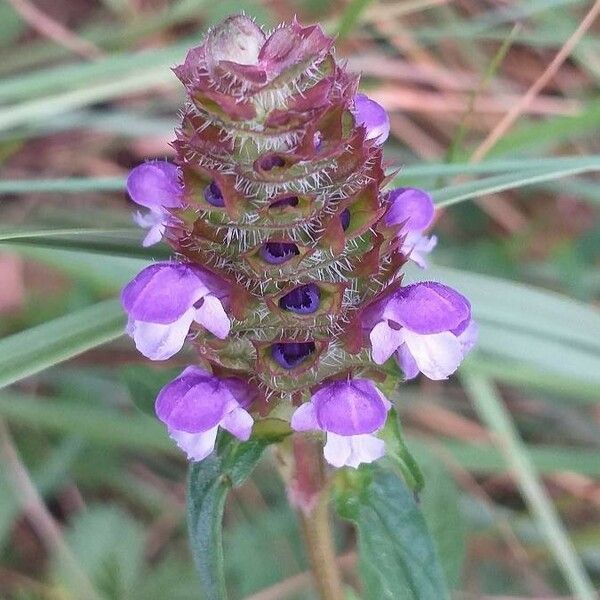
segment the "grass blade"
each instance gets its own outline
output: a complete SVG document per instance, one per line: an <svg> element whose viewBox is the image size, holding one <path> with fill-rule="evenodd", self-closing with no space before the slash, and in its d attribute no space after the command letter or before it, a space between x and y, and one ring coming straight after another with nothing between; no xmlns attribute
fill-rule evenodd
<svg viewBox="0 0 600 600"><path fill-rule="evenodd" d="M546 182L569 176L600 170L600 160L595 158L587 163L583 163L578 166L553 169L539 169L522 171L504 174L459 184L434 191L432 195L438 207L447 207L466 200L538 183Z"/></svg>
<svg viewBox="0 0 600 600"><path fill-rule="evenodd" d="M33 375L47 368L121 336L124 331L124 315L118 299L111 299L97 304L5 338L0 341L0 387L6 386L25 377Z"/></svg>
<svg viewBox="0 0 600 600"><path fill-rule="evenodd" d="M481 418L495 434L498 447L503 454L532 513L546 538L557 563L576 598L580 600L593 600L597 597L593 586L557 514L540 481L534 465L508 411L504 405L495 387L488 379L467 370L463 373L462 378L465 388Z"/></svg>

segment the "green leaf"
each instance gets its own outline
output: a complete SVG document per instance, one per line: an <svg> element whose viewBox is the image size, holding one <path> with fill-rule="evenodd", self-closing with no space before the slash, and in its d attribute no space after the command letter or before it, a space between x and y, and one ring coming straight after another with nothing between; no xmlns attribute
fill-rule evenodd
<svg viewBox="0 0 600 600"><path fill-rule="evenodd" d="M225 587L222 540L222 520L225 502L229 490L244 483L256 465L269 441L253 440L246 442L240 442L229 434L221 433L216 452L202 461L190 464L188 487L188 527L192 552L200 577L203 600L226 600L227 596Z"/></svg>
<svg viewBox="0 0 600 600"><path fill-rule="evenodd" d="M32 179L6 180L0 182L0 193L7 194L36 193L73 193L110 191L122 191L125 187L125 179L121 177L105 177L101 178L72 178Z"/></svg>
<svg viewBox="0 0 600 600"><path fill-rule="evenodd" d="M92 506L75 517L65 537L68 545L76 556L80 565L105 600L119 600L132 597L141 579L144 559L144 532L141 526L131 517L118 508L110 506ZM62 563L57 563L54 568L55 576L76 598L79 594L79 581L74 581Z"/></svg>
<svg viewBox="0 0 600 600"><path fill-rule="evenodd" d="M131 448L152 452L166 452L172 454L180 454L175 445L168 437L164 427L158 421L139 414L127 415L120 411L102 406L88 405L59 398L47 398L42 400L19 394L3 391L0 395L0 415L11 422L30 428L41 428L58 433L75 434L89 442L94 442L108 446Z"/></svg>
<svg viewBox="0 0 600 600"><path fill-rule="evenodd" d="M561 167L543 168L512 172L463 183L437 190L432 193L435 202L438 207L446 207L466 200L538 183L542 183L569 176L600 170L600 159L593 157L588 160L582 160L580 164Z"/></svg>
<svg viewBox="0 0 600 600"><path fill-rule="evenodd" d="M371 2L373 0L352 0L346 8L341 17L337 32L337 38L340 40L348 36L358 23L360 19L361 15Z"/></svg>
<svg viewBox="0 0 600 600"><path fill-rule="evenodd" d="M540 481L539 476L508 410L504 404L495 386L484 376L465 371L462 378L466 390L481 418L495 435L495 442L501 450L526 502L540 529L544 535L558 565L573 594L580 600L592 600L597 597L594 586L585 569L552 502Z"/></svg>
<svg viewBox="0 0 600 600"><path fill-rule="evenodd" d="M424 518L419 510L411 493L395 473L375 467L371 469L363 467L357 471L341 470L337 477L335 499L339 515L354 522L357 528L360 566L367 597L382 600L439 600L450 599L435 547Z"/></svg>
<svg viewBox="0 0 600 600"><path fill-rule="evenodd" d="M425 482L425 487L419 495L419 505L435 544L446 579L451 589L455 589L458 585L463 562L465 557L465 524L460 511L460 499L458 490L454 481L444 464L431 453L423 442L416 440L411 440L411 448L422 470Z"/></svg>
<svg viewBox="0 0 600 600"><path fill-rule="evenodd" d="M477 163L421 163L404 167L397 178L399 184L413 178L434 177L488 173L494 173L514 178L518 172L566 173L571 174L572 170L600 169L600 156L596 155L578 156L542 157L517 159L498 159ZM7 194L40 193L74 193L123 191L125 187L125 179L121 177L75 178L29 179L8 180L0 181L0 193ZM437 193L442 201L448 192L440 190ZM133 115L126 115L127 122L131 122ZM457 186L453 186L454 193Z"/></svg>
<svg viewBox="0 0 600 600"><path fill-rule="evenodd" d="M0 388L26 377L33 375L47 368L121 336L124 331L124 318L123 311L118 300L111 299L86 308L0 340Z"/></svg>
<svg viewBox="0 0 600 600"><path fill-rule="evenodd" d="M420 492L423 488L425 481L419 465L412 455L405 443L400 421L396 411L392 409L389 414L384 428L382 432L382 437L385 441L386 445L386 455L399 470L410 489L416 493Z"/></svg>
<svg viewBox="0 0 600 600"><path fill-rule="evenodd" d="M11 250L36 261L50 266L77 279L84 281L97 288L99 292L117 291L149 264L149 260L124 256L115 256L93 252L69 250L54 248L45 248L37 246L16 244L11 246Z"/></svg>

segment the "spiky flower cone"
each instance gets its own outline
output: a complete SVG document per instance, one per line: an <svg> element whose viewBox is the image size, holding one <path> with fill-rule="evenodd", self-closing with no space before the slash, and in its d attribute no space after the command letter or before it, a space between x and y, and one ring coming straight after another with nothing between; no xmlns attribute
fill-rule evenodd
<svg viewBox="0 0 600 600"><path fill-rule="evenodd" d="M247 440L255 416L282 407L295 431L318 430L328 433L325 456L331 464L357 466L383 455L383 441L374 435L383 426L390 405L370 379L379 379L377 368L394 354L407 379L421 372L436 380L448 377L474 342L476 332L467 299L444 285L429 283L400 287L401 267L409 256L422 267L436 240L421 234L433 219L434 207L428 195L411 187L382 192L387 182L380 145L387 136L388 120L383 108L357 92L358 79L334 58L332 41L318 26L302 27L295 20L267 36L250 18L234 15L209 32L203 44L191 50L175 72L186 88L187 100L174 144L177 166L160 162L138 166L129 177L128 190L133 200L151 210L137 221L150 228L145 245L164 237L176 252L176 261L149 266L123 290L123 304L129 315L128 330L145 356L162 361L180 350L190 330L203 368L192 366L163 390L157 401L157 413L193 461L210 453L219 425Z"/></svg>
<svg viewBox="0 0 600 600"><path fill-rule="evenodd" d="M175 146L184 184L184 200L188 207L177 213L183 224L168 227L167 237L173 248L190 260L211 269L234 286L232 312L235 318L227 340L215 341L200 333L195 342L201 355L219 367L241 371L257 381L267 397L309 394L309 388L322 380L372 367L368 352L360 350L362 333L353 327L357 312L397 279L403 259L394 240L394 230L384 225L385 196L380 190L385 181L381 148L372 140L366 141L366 128L357 124L352 111L358 80L334 59L331 39L317 26L303 27L296 22L280 27L268 38L251 19L236 15L208 33L205 44L190 51L184 64L174 70L189 94ZM303 346L285 347L290 341Z"/></svg>

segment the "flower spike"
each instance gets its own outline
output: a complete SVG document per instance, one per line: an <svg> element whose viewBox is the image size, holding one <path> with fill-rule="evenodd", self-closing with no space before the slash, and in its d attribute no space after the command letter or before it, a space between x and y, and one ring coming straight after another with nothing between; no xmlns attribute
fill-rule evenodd
<svg viewBox="0 0 600 600"><path fill-rule="evenodd" d="M332 39L317 25L305 26L294 20L268 33L246 15L234 15L213 28L174 71L188 95L173 142L174 162L148 162L132 170L126 186L133 201L150 212L137 216L137 223L149 229L144 246L164 239L174 251L174 260L149 265L123 289L122 304L129 317L127 329L140 351L152 360L168 360L188 342L201 358L203 368L191 366L161 391L156 404L157 415L191 460L200 460L211 453L219 427L245 441L255 418L277 408L279 416L295 409L290 425L296 432L315 431L326 437L324 456L331 465L356 467L382 457L386 447L378 436L391 406L368 376L385 375L376 368L393 354L409 379L421 372L435 380L449 376L476 341L476 329L468 302L457 292L435 282L401 287L403 265L410 259L422 266L437 240L423 235L435 216L430 196L412 187L384 191L387 180L382 147L391 129L385 108L358 91L358 79L335 58Z"/></svg>

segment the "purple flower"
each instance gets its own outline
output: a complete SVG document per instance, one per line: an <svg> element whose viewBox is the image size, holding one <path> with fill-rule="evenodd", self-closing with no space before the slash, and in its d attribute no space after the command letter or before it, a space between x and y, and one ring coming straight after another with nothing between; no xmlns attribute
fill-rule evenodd
<svg viewBox="0 0 600 600"><path fill-rule="evenodd" d="M160 262L145 268L123 289L121 297L123 307L128 314L127 333L134 338L138 350L147 357L153 360L164 360L172 356L181 349L193 321L199 323L216 336L223 339L229 334L230 321L221 302L226 296L225 283L218 277L196 265L188 263Z"/></svg>
<svg viewBox="0 0 600 600"><path fill-rule="evenodd" d="M385 443L374 435L385 423L391 404L369 379L354 379L329 383L322 387L312 396L311 401L300 406L292 415L291 426L295 431L321 430L327 433L327 439L324 451L325 459L335 467L350 466L356 468L362 463L371 463L385 454Z"/></svg>
<svg viewBox="0 0 600 600"><path fill-rule="evenodd" d="M383 107L365 95L358 93L354 98L354 106L353 113L358 125L362 125L367 129L366 140L374 140L375 144L381 145L387 140L390 130L389 116Z"/></svg>
<svg viewBox="0 0 600 600"><path fill-rule="evenodd" d="M403 237L401 251L422 268L428 267L425 255L430 253L437 244L437 236L426 237L422 232L430 226L433 220L435 209L432 199L425 191L415 188L397 188L389 192L388 197L389 205L385 217L385 222L387 226L402 225L398 235Z"/></svg>
<svg viewBox="0 0 600 600"><path fill-rule="evenodd" d="M166 225L171 217L170 213L165 209L181 207L183 191L179 179L178 170L176 166L166 161L156 161L142 164L134 168L130 173L127 179L127 190L130 197L136 204L148 208L149 212L145 214L137 213L134 217L135 222L143 228L150 229L143 242L144 247L150 246L160 241L164 234Z"/></svg>
<svg viewBox="0 0 600 600"><path fill-rule="evenodd" d="M156 400L155 409L157 416L167 427L170 436L187 455L189 460L200 461L206 457L213 451L219 426L225 429L239 439L244 441L249 439L254 420L246 409L253 400L251 389L241 379L235 378L220 379L195 366L190 366L161 390Z"/></svg>
<svg viewBox="0 0 600 600"><path fill-rule="evenodd" d="M413 379L420 371L431 379L438 380L445 379L455 371L462 360L475 344L477 337L477 327L471 317L471 307L466 298L451 288L433 281L408 285L380 303L376 310L378 314L370 320L375 323L370 332L373 361L381 365L396 352L396 357L407 379Z"/></svg>

